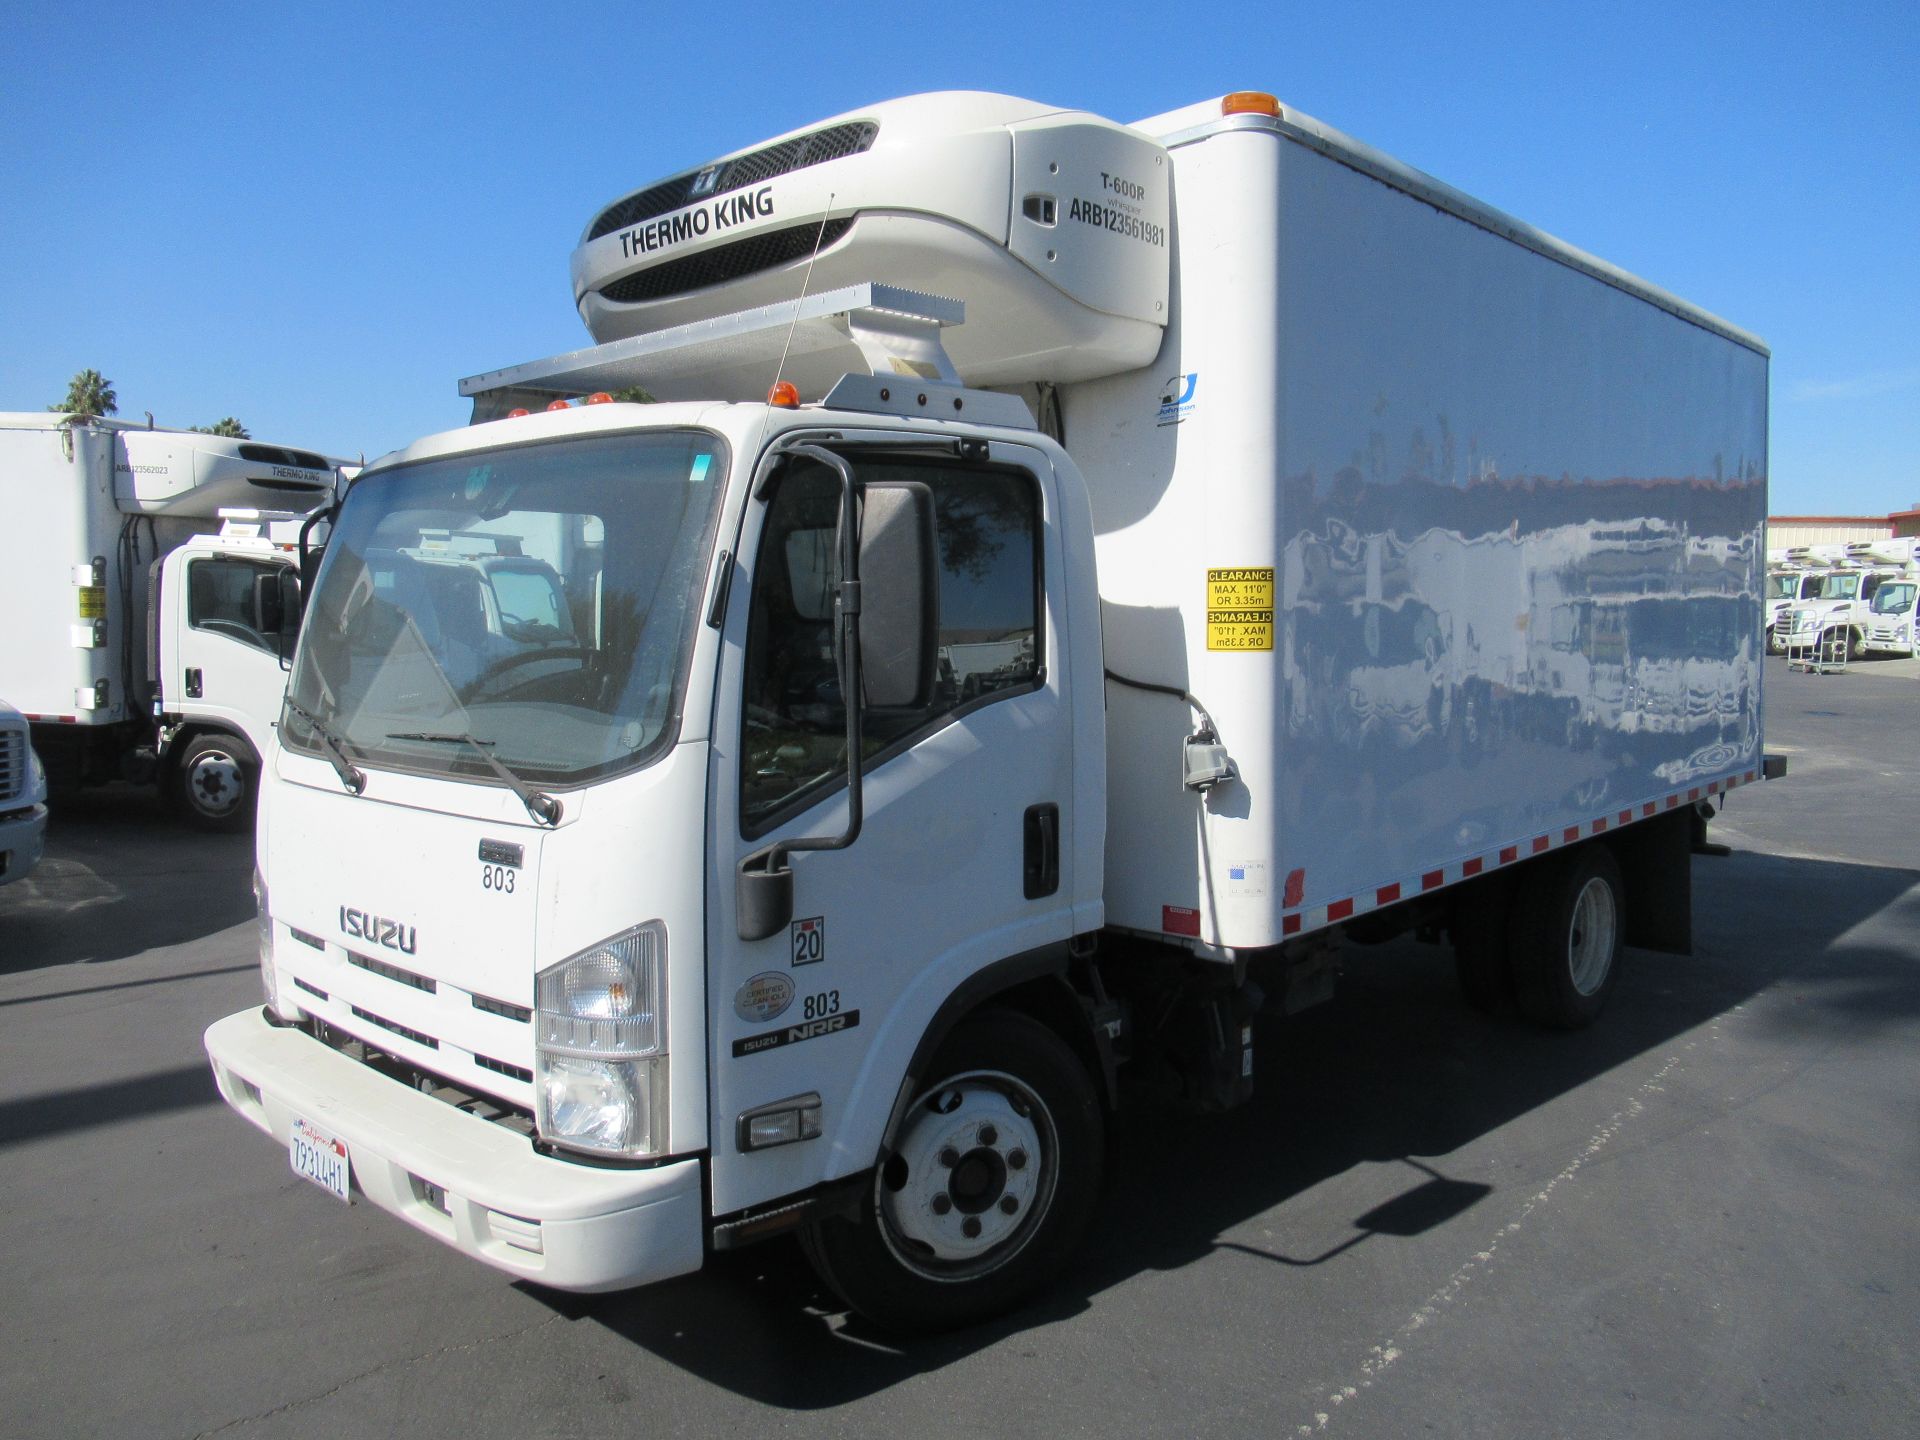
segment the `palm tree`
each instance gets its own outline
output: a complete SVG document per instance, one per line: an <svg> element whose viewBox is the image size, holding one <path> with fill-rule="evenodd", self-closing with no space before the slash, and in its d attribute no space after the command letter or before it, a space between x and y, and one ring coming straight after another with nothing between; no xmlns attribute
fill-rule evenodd
<svg viewBox="0 0 1920 1440"><path fill-rule="evenodd" d="M77 373L70 382L66 397L62 402L48 407L48 411L69 413L89 417L109 416L117 413L117 398L112 382L95 369L87 368Z"/></svg>
<svg viewBox="0 0 1920 1440"><path fill-rule="evenodd" d="M234 417L228 415L208 426L194 426L189 428L194 432L232 438L251 439L250 434L246 427Z"/></svg>

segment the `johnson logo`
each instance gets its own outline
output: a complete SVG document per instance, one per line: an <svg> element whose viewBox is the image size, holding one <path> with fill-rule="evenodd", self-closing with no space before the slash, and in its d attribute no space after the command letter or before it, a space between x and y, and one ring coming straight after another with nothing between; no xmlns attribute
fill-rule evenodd
<svg viewBox="0 0 1920 1440"><path fill-rule="evenodd" d="M339 925L342 932L349 937L362 940L409 955L416 954L417 928L363 911L342 906L339 911Z"/></svg>

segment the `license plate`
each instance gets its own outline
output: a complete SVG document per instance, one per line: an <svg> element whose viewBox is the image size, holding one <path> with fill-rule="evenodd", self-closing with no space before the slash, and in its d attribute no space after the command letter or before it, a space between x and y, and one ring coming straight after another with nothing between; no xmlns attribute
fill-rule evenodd
<svg viewBox="0 0 1920 1440"><path fill-rule="evenodd" d="M345 1203L349 1203L350 1163L346 1144L302 1118L295 1117L290 1136L290 1164L294 1173L310 1181Z"/></svg>

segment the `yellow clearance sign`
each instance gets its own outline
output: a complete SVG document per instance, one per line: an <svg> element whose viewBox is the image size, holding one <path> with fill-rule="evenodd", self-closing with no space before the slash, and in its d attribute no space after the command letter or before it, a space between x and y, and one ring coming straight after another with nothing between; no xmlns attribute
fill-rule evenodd
<svg viewBox="0 0 1920 1440"><path fill-rule="evenodd" d="M1275 571L1272 567L1208 569L1207 647L1211 651L1272 651L1274 647L1274 605Z"/></svg>

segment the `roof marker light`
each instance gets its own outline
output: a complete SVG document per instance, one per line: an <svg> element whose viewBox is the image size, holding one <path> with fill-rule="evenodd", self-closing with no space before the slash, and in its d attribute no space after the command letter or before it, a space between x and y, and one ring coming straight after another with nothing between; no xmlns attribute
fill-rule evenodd
<svg viewBox="0 0 1920 1440"><path fill-rule="evenodd" d="M508 412L507 418L516 418L525 417L531 413L526 407L515 407Z"/></svg>
<svg viewBox="0 0 1920 1440"><path fill-rule="evenodd" d="M570 408L570 401L564 399L558 399L548 404L545 408L548 412L566 410Z"/></svg>
<svg viewBox="0 0 1920 1440"><path fill-rule="evenodd" d="M1248 114L1259 114L1277 117L1280 113L1280 104L1275 96L1262 92L1240 91L1229 93L1221 99L1221 111L1223 115Z"/></svg>
<svg viewBox="0 0 1920 1440"><path fill-rule="evenodd" d="M587 397L585 403L589 405L595 405L613 403L615 399L609 392L595 392Z"/></svg>
<svg viewBox="0 0 1920 1440"><path fill-rule="evenodd" d="M768 404L776 408L797 409L801 403L799 391L793 382L784 380L773 383L768 393Z"/></svg>

